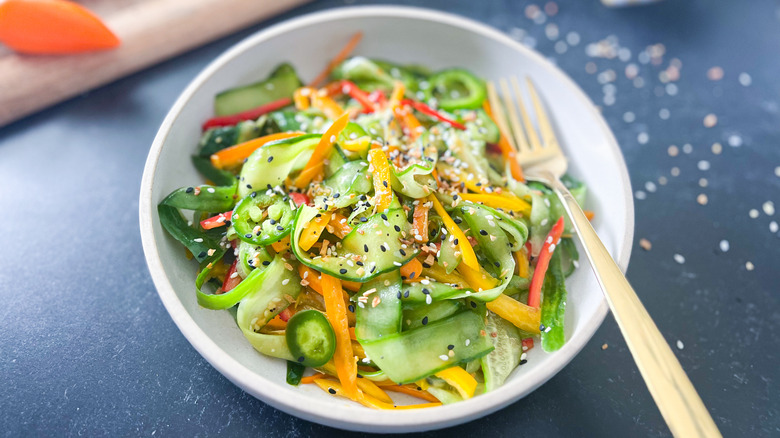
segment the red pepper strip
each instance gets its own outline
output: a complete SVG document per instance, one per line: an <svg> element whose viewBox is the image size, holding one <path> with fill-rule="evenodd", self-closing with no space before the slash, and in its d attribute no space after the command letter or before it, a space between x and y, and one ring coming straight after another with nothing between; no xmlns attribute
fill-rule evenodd
<svg viewBox="0 0 780 438"><path fill-rule="evenodd" d="M232 264L227 272L221 288L221 292L227 292L231 290L237 286L243 279L238 275L234 275L236 272L236 267L238 260L237 258Z"/></svg>
<svg viewBox="0 0 780 438"><path fill-rule="evenodd" d="M560 217L558 221L553 226L544 242L538 257L537 263L533 273L532 279L529 287L528 306L536 308L540 308L541 292L542 284L554 250L560 239L564 228L564 218Z"/></svg>
<svg viewBox="0 0 780 438"><path fill-rule="evenodd" d="M528 337L530 338L523 338L522 341L522 351L526 351L531 350L534 346L534 342L533 338Z"/></svg>
<svg viewBox="0 0 780 438"><path fill-rule="evenodd" d="M292 317L293 313L291 312L289 307L287 308L286 308L278 314L281 320L285 321L286 323Z"/></svg>
<svg viewBox="0 0 780 438"><path fill-rule="evenodd" d="M308 205L310 201L308 196L306 194L295 192L290 192L289 195L292 201L295 203L296 207L299 207L304 204Z"/></svg>
<svg viewBox="0 0 780 438"><path fill-rule="evenodd" d="M427 115L449 124L456 129L465 130L466 126L460 123L449 118L438 111L435 110L426 104L421 102L414 101L409 99L406 99L401 102L402 105L410 105L416 110Z"/></svg>
<svg viewBox="0 0 780 438"><path fill-rule="evenodd" d="M382 90L376 90L369 94L367 98L381 107L382 107L386 106L387 102L387 98Z"/></svg>
<svg viewBox="0 0 780 438"><path fill-rule="evenodd" d="M200 222L201 227L206 230L216 228L225 225L227 221L231 220L232 215L232 211L228 211L206 219Z"/></svg>
<svg viewBox="0 0 780 438"><path fill-rule="evenodd" d="M253 120L263 115L283 108L292 104L292 98L283 98L276 101L271 102L246 111L231 115L214 117L203 123L202 128L203 131L213 127L230 126L234 125L242 121L249 120Z"/></svg>
<svg viewBox="0 0 780 438"><path fill-rule="evenodd" d="M374 102L369 99L369 95L364 91L360 89L357 85L350 81L346 80L342 80L341 83L342 90L352 98L359 102L364 108L365 112L373 112L376 110Z"/></svg>

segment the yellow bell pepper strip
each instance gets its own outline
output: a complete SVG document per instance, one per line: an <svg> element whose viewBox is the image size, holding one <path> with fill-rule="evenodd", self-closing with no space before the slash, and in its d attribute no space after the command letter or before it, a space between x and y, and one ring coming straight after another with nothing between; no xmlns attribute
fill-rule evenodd
<svg viewBox="0 0 780 438"><path fill-rule="evenodd" d="M494 288L499 282L482 268L475 270L464 264L458 266L456 269L459 274L463 277L471 288L478 292Z"/></svg>
<svg viewBox="0 0 780 438"><path fill-rule="evenodd" d="M416 241L424 243L428 241L428 215L430 207L426 200L418 200L418 205L415 206L413 217L412 233Z"/></svg>
<svg viewBox="0 0 780 438"><path fill-rule="evenodd" d="M501 294L493 301L487 303L487 308L494 313L513 324L518 328L527 332L536 334L540 334L541 313L541 309L537 307L531 307L518 301L513 299L507 295Z"/></svg>
<svg viewBox="0 0 780 438"><path fill-rule="evenodd" d="M489 207L515 211L522 213L524 216L529 217L531 210L531 204L524 200L513 195L509 196L504 195L481 193L465 193L458 195L464 200L483 204Z"/></svg>
<svg viewBox="0 0 780 438"><path fill-rule="evenodd" d="M438 264L434 264L430 267L423 267L423 276L432 278L438 282L458 285L461 288L471 287L462 276L458 275L454 272L448 274L445 269Z"/></svg>
<svg viewBox="0 0 780 438"><path fill-rule="evenodd" d="M444 380L456 389L464 399L472 398L478 383L474 377L459 366L455 366L435 373L436 376Z"/></svg>
<svg viewBox="0 0 780 438"><path fill-rule="evenodd" d="M510 165L510 172L513 178L518 181L524 181L523 171L517 159L517 153L510 143L508 141L506 137L506 133L500 132L500 136L498 145L504 159ZM489 117L495 120L488 100L485 100L483 104L483 108Z"/></svg>
<svg viewBox="0 0 780 438"><path fill-rule="evenodd" d="M315 148L309 160L294 182L295 186L301 189L305 188L316 177L321 176L324 165L324 160L328 157L333 145L341 132L346 126L349 121L349 113L343 113L338 117L322 136L319 143Z"/></svg>
<svg viewBox="0 0 780 438"><path fill-rule="evenodd" d="M458 241L458 245L460 249L462 257L462 263L474 270L479 271L480 267L473 249L469 241L461 229L457 225L445 210L434 194L430 194L427 199L432 202L434 209L441 218L446 228Z"/></svg>
<svg viewBox="0 0 780 438"><path fill-rule="evenodd" d="M368 158L372 168L372 173L373 185L375 193L375 204L377 213L387 210L393 199L393 194L390 182L391 169L386 154L379 148L369 150Z"/></svg>
<svg viewBox="0 0 780 438"><path fill-rule="evenodd" d="M324 70L320 72L310 84L313 87L318 87L326 80L334 68L349 56L362 39L363 33L359 31L354 34L342 49L328 64Z"/></svg>
<svg viewBox="0 0 780 438"><path fill-rule="evenodd" d="M541 301L541 290L544 279L552 254L560 240L564 227L564 219L562 215L553 226L544 242L538 257L529 288L528 305L535 308L539 308Z"/></svg>
<svg viewBox="0 0 780 438"><path fill-rule="evenodd" d="M357 373L357 366L356 359L353 353L351 341L349 336L347 311L343 296L341 281L323 273L321 280L326 309L326 315L334 330L336 337L336 350L333 357L339 379L343 386L343 393L352 400L358 400Z"/></svg>
<svg viewBox="0 0 780 438"><path fill-rule="evenodd" d="M315 88L309 87L301 87L296 90L293 94L293 99L295 106L297 110L302 111L306 110L311 106L310 96L318 91Z"/></svg>
<svg viewBox="0 0 780 438"><path fill-rule="evenodd" d="M434 403L440 402L439 400L431 394L426 391L421 390L407 385L388 385L380 387L385 391L397 392L402 393Z"/></svg>
<svg viewBox="0 0 780 438"><path fill-rule="evenodd" d="M318 240L331 218L331 213L323 212L319 216L312 219L302 232L299 242L299 246L304 250L309 250Z"/></svg>
<svg viewBox="0 0 780 438"><path fill-rule="evenodd" d="M232 168L241 164L257 149L273 141L296 137L305 134L302 132L284 132L264 136L223 149L210 156L210 160L213 166L219 169Z"/></svg>
<svg viewBox="0 0 780 438"><path fill-rule="evenodd" d="M357 387L365 394L386 403L393 403L393 401L386 392L372 381L364 378L357 378ZM337 368L336 368L333 359L317 369L331 375L337 378Z"/></svg>
<svg viewBox="0 0 780 438"><path fill-rule="evenodd" d="M399 106L403 98L405 91L405 87L402 81L395 81L393 90L392 90L390 98L388 103L390 108L394 111L395 108Z"/></svg>
<svg viewBox="0 0 780 438"><path fill-rule="evenodd" d="M524 245L520 251L514 252L516 263L516 274L523 278L529 278L529 263L527 250Z"/></svg>
<svg viewBox="0 0 780 438"><path fill-rule="evenodd" d="M400 273L404 281L414 281L420 278L423 268L421 263L417 258L412 259L400 268Z"/></svg>

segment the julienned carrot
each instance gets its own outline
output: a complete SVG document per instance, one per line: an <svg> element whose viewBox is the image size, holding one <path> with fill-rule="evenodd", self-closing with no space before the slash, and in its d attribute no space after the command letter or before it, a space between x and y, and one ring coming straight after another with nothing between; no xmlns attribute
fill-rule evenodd
<svg viewBox="0 0 780 438"><path fill-rule="evenodd" d="M333 229L332 233L338 237L342 239L348 234L352 231L352 227L348 223L346 216L334 212L328 225L328 231L331 232L331 228Z"/></svg>
<svg viewBox="0 0 780 438"><path fill-rule="evenodd" d="M302 189L306 187L314 178L320 176L324 166L324 162L342 130L346 127L349 120L349 113L345 112L335 120L322 136L319 143L315 148L309 160L294 182L295 186Z"/></svg>
<svg viewBox="0 0 780 438"><path fill-rule="evenodd" d="M386 154L379 148L369 150L368 158L372 168L372 176L375 195L376 212L383 212L388 208L393 199L393 193L390 185L391 181L390 176L391 170Z"/></svg>
<svg viewBox="0 0 780 438"><path fill-rule="evenodd" d="M300 264L298 270L302 279L306 280L311 288L321 295L323 295L323 290L321 284L321 274L317 271L307 266ZM363 283L360 283L342 280L342 284L343 288L352 291L359 291ZM349 302L349 296L345 291L344 294L345 302Z"/></svg>
<svg viewBox="0 0 780 438"><path fill-rule="evenodd" d="M280 253L290 248L290 240L289 236L290 235L286 236L280 240L271 244L272 248L278 253Z"/></svg>
<svg viewBox="0 0 780 438"><path fill-rule="evenodd" d="M319 87L327 78L333 69L351 54L362 38L363 34L362 32L356 32L344 47L330 62L326 67L309 85L313 87Z"/></svg>
<svg viewBox="0 0 780 438"><path fill-rule="evenodd" d="M475 254L473 248L463 232L455 223L435 196L434 194L430 194L427 199L432 202L434 209L441 218L446 228L458 241L458 246L462 255L462 262L470 268L479 272L479 264Z"/></svg>
<svg viewBox="0 0 780 438"><path fill-rule="evenodd" d="M343 299L343 292L341 282L336 278L323 274L321 280L325 302L326 315L334 330L336 338L336 350L333 357L339 379L343 387L344 395L353 400L358 400L357 373L357 366L350 339L346 306Z"/></svg>
<svg viewBox="0 0 780 438"><path fill-rule="evenodd" d="M292 104L292 100L286 97L242 112L230 115L214 117L203 123L202 128L203 131L213 127L230 126L236 125L238 123L247 120L254 120L265 114L272 112L290 105Z"/></svg>
<svg viewBox="0 0 780 438"><path fill-rule="evenodd" d="M121 40L94 14L79 4L64 0L7 0L0 4L0 41L17 52L33 54L65 54L107 49L118 46Z"/></svg>
<svg viewBox="0 0 780 438"><path fill-rule="evenodd" d="M507 139L505 135L507 133L500 132L500 136L498 145L506 162L509 164L511 173L513 178L518 181L524 181L523 172L516 157L517 153ZM483 108L487 114L492 120L494 118L489 102L486 100L483 105Z"/></svg>
<svg viewBox="0 0 780 438"><path fill-rule="evenodd" d="M315 380L327 377L327 375L322 373L316 373L316 374L309 376L303 377L300 382L302 384L309 384L314 383Z"/></svg>
<svg viewBox="0 0 780 438"><path fill-rule="evenodd" d="M426 403L397 406L391 403L384 402L370 395L363 393L359 393L359 396L355 400L367 407L378 409L396 409L400 410L428 408L443 405L439 402L435 403ZM325 391L334 395L350 398L347 394L343 385L330 379L317 379L313 381L318 386Z"/></svg>
<svg viewBox="0 0 780 438"><path fill-rule="evenodd" d="M541 290L545 275L553 252L561 238L564 226L564 219L562 215L553 226L544 242L538 257L529 288L528 303L530 307L539 308L541 299Z"/></svg>
<svg viewBox="0 0 780 438"><path fill-rule="evenodd" d="M240 165L247 158L257 149L273 141L295 137L305 134L302 132L282 132L264 136L241 143L221 150L210 156L211 164L220 169L228 168Z"/></svg>
<svg viewBox="0 0 780 438"><path fill-rule="evenodd" d="M412 112L400 105L393 108L394 115L402 124L406 134L413 140L415 140L422 134L422 126Z"/></svg>
<svg viewBox="0 0 780 438"><path fill-rule="evenodd" d="M419 279L421 275L423 267L421 262L415 258L414 258L408 262L400 268L400 274L404 280L412 280Z"/></svg>
<svg viewBox="0 0 780 438"><path fill-rule="evenodd" d="M397 392L402 393L416 397L436 404L439 400L431 394L429 392L420 390L406 386L398 385L384 385L380 387L386 391Z"/></svg>

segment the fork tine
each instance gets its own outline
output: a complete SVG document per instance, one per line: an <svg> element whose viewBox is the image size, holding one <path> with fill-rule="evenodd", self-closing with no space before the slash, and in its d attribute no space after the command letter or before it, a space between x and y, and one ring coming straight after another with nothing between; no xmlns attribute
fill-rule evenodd
<svg viewBox="0 0 780 438"><path fill-rule="evenodd" d="M522 99L522 95L517 77L512 76L510 80L514 89L516 101L521 113L523 124L526 128L525 132L531 145L531 149L537 151L541 151L542 145L540 141L535 128L531 121Z"/></svg>
<svg viewBox="0 0 780 438"><path fill-rule="evenodd" d="M517 145L513 136L506 123L506 117L503 109L503 105L497 94L494 83L489 81L487 84L488 99L490 103L492 111L494 115L494 119L499 128L501 135L506 138L514 150L517 150Z"/></svg>
<svg viewBox="0 0 780 438"><path fill-rule="evenodd" d="M502 91L503 99L502 99L507 109L508 116L508 120L512 128L517 146L518 146L517 150L520 152L527 152L532 150L526 138L525 133L517 114L515 105L507 81L503 78L499 81Z"/></svg>
<svg viewBox="0 0 780 438"><path fill-rule="evenodd" d="M528 83L529 92L536 114L539 127L544 143L546 147L554 149L558 152L560 152L560 148L549 120L538 96L536 90L530 77L526 77L527 85Z"/></svg>

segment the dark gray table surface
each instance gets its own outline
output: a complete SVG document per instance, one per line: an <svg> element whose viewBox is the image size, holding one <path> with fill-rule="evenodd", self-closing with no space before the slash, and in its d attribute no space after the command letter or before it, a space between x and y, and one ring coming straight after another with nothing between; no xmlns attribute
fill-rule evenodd
<svg viewBox="0 0 780 438"><path fill-rule="evenodd" d="M780 2L668 1L645 7L609 10L594 0L560 1L557 15L526 18L526 1L432 0L412 3L462 14L498 27L554 59L601 107L624 152L636 197L636 239L628 277L673 348L725 436L780 436L778 364L780 253L775 213L768 202L780 203L780 81ZM316 2L0 129L0 207L3 236L0 259L0 430L5 436L38 435L186 436L190 435L333 436L355 435L299 420L263 404L229 382L198 355L173 324L159 300L146 267L138 229L138 192L144 161L159 124L183 87L214 57L249 34L288 17L345 4L330 0ZM566 368L531 395L486 418L427 436L663 436L669 433L634 364L611 315L582 352ZM614 59L594 57L594 43L607 38L601 47L621 48ZM671 65L680 66L680 78L669 87L659 75ZM626 78L626 67L634 63L644 84ZM659 65L645 63L648 45L655 56L664 53ZM708 79L711 67L722 67L722 80ZM717 125L707 128L702 120L710 113L717 115ZM638 247L640 237L653 243L650 252ZM669 153L670 144L679 148L677 157Z"/></svg>

